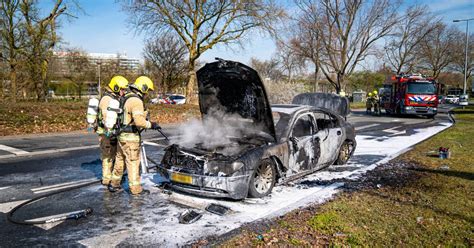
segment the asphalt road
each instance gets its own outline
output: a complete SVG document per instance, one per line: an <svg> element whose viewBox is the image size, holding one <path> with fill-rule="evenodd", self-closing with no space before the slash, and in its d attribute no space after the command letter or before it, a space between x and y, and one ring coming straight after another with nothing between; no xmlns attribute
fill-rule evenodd
<svg viewBox="0 0 474 248"><path fill-rule="evenodd" d="M16 214L17 219L32 219L85 208L94 205L94 214L89 218L46 225L22 226L9 223L6 218L6 214L11 208L24 201L39 195L82 182L100 178L100 167L99 152L97 148L97 135L88 133L73 133L71 134L35 135L0 138L0 220L0 246L28 246L41 244L52 245L106 245L104 246L135 244L133 240L153 239L156 225L161 225L170 221L166 213L187 209L181 204L169 205L160 193L153 190L151 196L137 199L127 194L111 194L98 185L56 195L27 206ZM347 118L356 128L357 134L374 137L409 136L413 134L415 129L421 129L439 125L449 120L445 113L438 114L434 120L421 117L380 117L368 116L362 111L355 111ZM149 131L145 133L144 138L148 155L156 161L160 160L166 143L158 132ZM164 238L156 231L156 242L163 244L173 240L173 235ZM163 131L170 136L178 135L177 127L167 126ZM112 237L101 243L101 234L114 229ZM120 235L130 235L130 229L139 230L125 240ZM446 106L439 111L444 113L451 106ZM114 234L116 238L121 243L114 243Z"/></svg>

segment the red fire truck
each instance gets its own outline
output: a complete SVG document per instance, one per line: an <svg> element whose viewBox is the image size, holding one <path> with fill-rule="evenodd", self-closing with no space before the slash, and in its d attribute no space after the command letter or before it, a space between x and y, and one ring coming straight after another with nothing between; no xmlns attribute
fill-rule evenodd
<svg viewBox="0 0 474 248"><path fill-rule="evenodd" d="M392 77L391 79L384 83L380 93L380 104L381 108L384 108L387 114L396 114L423 115L429 117L433 117L437 114L438 102L438 83L433 79L424 77L420 74L413 75L400 75Z"/></svg>

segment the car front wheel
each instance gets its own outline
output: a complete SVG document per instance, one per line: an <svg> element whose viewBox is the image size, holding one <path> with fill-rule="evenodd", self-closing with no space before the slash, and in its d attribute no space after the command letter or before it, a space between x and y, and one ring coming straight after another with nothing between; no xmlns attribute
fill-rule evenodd
<svg viewBox="0 0 474 248"><path fill-rule="evenodd" d="M343 141L345 142L341 145L337 160L336 160L334 164L337 165L342 165L346 164L350 157L352 153L353 146L351 142L347 141Z"/></svg>
<svg viewBox="0 0 474 248"><path fill-rule="evenodd" d="M276 171L273 161L266 159L261 161L254 171L250 179L249 188L249 196L255 198L260 198L270 194L275 184L276 180Z"/></svg>

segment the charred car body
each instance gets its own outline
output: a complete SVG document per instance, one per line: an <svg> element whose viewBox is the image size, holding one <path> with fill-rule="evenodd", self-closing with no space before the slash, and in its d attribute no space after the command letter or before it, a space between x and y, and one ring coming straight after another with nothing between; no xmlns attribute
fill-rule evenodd
<svg viewBox="0 0 474 248"><path fill-rule="evenodd" d="M264 87L256 71L251 68L237 62L221 60L206 65L197 72L199 92L200 108L204 125L209 120L217 120L222 125L234 128L233 132L228 132L228 139L221 144L208 145L200 143L187 147L175 144L167 147L159 168L170 181L173 189L203 196L242 199L246 197L262 197L270 193L274 185L303 176L333 164L345 164L356 148L354 128L344 120L349 111L347 100L334 95L318 93L297 95L291 104L270 106Z"/></svg>

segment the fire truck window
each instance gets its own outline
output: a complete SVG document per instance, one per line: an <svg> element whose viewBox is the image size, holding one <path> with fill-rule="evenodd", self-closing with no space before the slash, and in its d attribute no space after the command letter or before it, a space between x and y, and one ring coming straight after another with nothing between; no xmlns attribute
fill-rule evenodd
<svg viewBox="0 0 474 248"><path fill-rule="evenodd" d="M416 94L434 94L436 90L435 87L435 85L430 83L409 83L407 89L407 93Z"/></svg>
<svg viewBox="0 0 474 248"><path fill-rule="evenodd" d="M312 135L313 127L313 123L312 125L311 119L309 115L304 115L297 120L293 128L292 135L293 136L298 138L299 137L309 136Z"/></svg>

